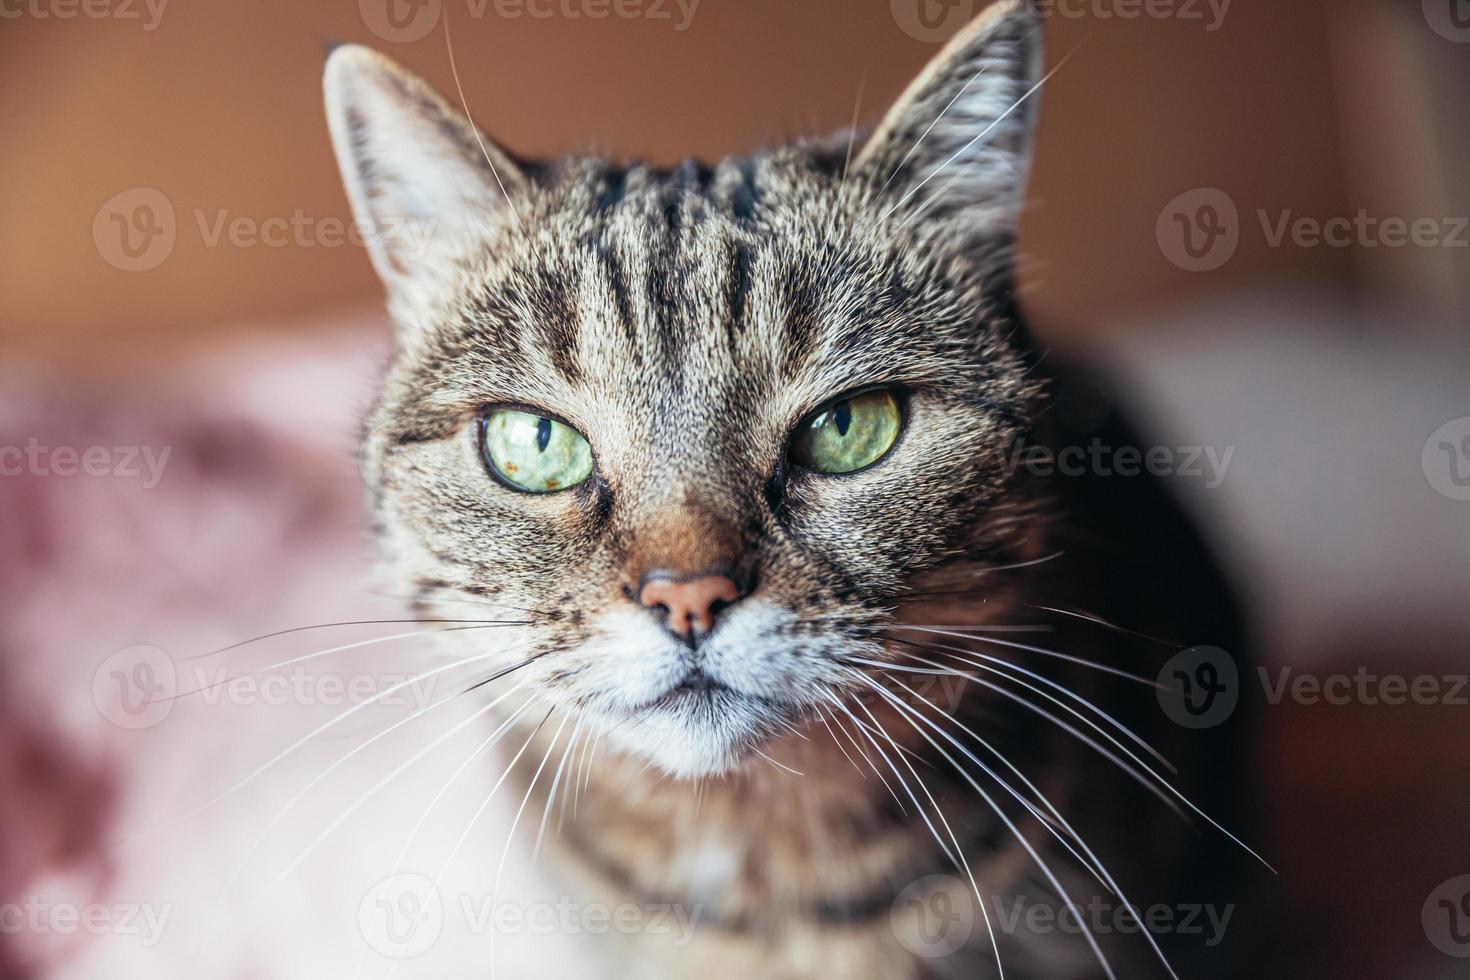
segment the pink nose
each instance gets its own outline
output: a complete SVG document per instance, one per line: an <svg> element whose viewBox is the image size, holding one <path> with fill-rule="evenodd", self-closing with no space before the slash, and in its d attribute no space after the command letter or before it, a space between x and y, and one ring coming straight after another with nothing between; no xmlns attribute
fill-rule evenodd
<svg viewBox="0 0 1470 980"><path fill-rule="evenodd" d="M666 611L668 629L681 636L709 633L714 628L717 617L722 610L740 597L740 591L733 579L720 575L706 575L682 581L654 577L645 581L638 595L639 602L647 608Z"/></svg>

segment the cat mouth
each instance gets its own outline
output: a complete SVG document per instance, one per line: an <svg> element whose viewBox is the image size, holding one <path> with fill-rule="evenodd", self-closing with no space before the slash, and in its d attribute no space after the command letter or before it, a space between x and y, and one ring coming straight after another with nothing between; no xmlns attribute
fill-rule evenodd
<svg viewBox="0 0 1470 980"><path fill-rule="evenodd" d="M661 695L642 706L641 711L652 711L685 708L710 704L718 700L741 697L739 692L697 668L692 670L677 684Z"/></svg>
<svg viewBox="0 0 1470 980"><path fill-rule="evenodd" d="M767 697L728 684L707 671L694 668L668 680L672 682L661 693L626 711L625 719L637 723L631 726L613 725L615 743L663 767L666 772L683 777L703 777L729 772L741 764L750 752L775 734L775 724L786 712Z"/></svg>

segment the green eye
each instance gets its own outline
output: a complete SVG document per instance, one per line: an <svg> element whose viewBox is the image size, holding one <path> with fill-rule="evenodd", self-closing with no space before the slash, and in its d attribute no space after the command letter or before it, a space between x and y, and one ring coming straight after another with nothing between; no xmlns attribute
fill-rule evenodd
<svg viewBox="0 0 1470 980"><path fill-rule="evenodd" d="M789 457L798 465L824 474L842 474L860 470L878 461L895 443L901 427L901 414L893 392L883 389L875 389L834 401L822 407L799 426L792 440Z"/></svg>
<svg viewBox="0 0 1470 980"><path fill-rule="evenodd" d="M559 421L532 413L513 409L499 409L488 413L483 422L483 451L489 465L500 478L513 487L531 493L551 493L580 484L591 474L593 462L589 443L579 432Z"/></svg>

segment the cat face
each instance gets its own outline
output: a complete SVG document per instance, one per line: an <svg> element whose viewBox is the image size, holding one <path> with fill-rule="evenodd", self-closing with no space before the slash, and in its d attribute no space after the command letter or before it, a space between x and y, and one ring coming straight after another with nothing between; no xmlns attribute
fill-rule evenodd
<svg viewBox="0 0 1470 980"><path fill-rule="evenodd" d="M726 772L852 678L851 657L891 657L880 629L919 580L1019 547L1021 507L1005 472L1006 449L1025 430L1036 397L1019 347L1008 263L1025 168L1037 30L1022 6L997 7L951 43L900 99L867 143L802 144L706 167L691 162L667 171L579 157L537 166L513 161L416 79L364 48L338 48L327 63L328 114L350 197L370 235L398 329L398 350L366 439L367 468L388 550L429 608L449 619L499 615L525 623L495 637L540 700L569 709L591 730L679 776Z"/></svg>

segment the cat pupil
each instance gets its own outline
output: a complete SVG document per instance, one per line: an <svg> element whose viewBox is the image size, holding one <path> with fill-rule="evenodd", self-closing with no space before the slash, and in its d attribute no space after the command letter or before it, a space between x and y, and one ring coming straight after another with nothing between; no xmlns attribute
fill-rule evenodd
<svg viewBox="0 0 1470 980"><path fill-rule="evenodd" d="M542 418L538 420L537 443L538 451L544 453L549 443L552 432L552 421L546 418Z"/></svg>
<svg viewBox="0 0 1470 980"><path fill-rule="evenodd" d="M845 436L849 428L851 420L851 406L849 401L845 400L834 405L833 418L840 436Z"/></svg>

